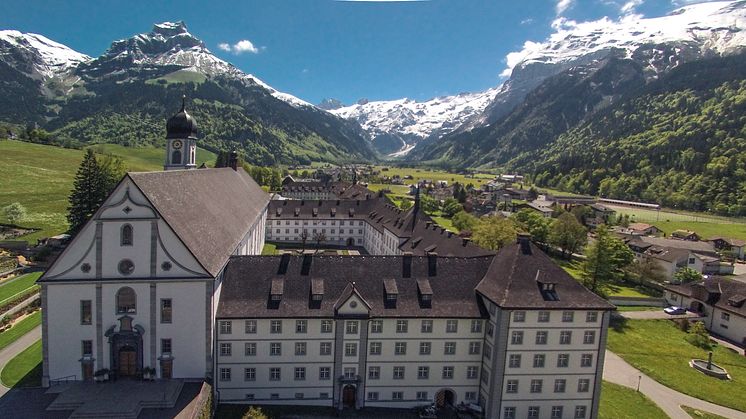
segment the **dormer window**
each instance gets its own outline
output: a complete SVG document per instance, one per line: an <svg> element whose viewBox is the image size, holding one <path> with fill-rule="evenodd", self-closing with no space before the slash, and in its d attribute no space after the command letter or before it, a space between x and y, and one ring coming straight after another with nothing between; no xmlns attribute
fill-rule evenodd
<svg viewBox="0 0 746 419"><path fill-rule="evenodd" d="M391 304L395 304L397 300L398 296L398 290L396 282L392 277L388 279L384 279L384 287L386 303Z"/></svg>
<svg viewBox="0 0 746 419"><path fill-rule="evenodd" d="M313 278L311 281L311 297L312 301L319 302L323 299L324 289L324 284L323 279L319 278Z"/></svg>
<svg viewBox="0 0 746 419"><path fill-rule="evenodd" d="M277 303L281 300L284 290L284 280L281 278L273 278L271 283L270 296L270 300Z"/></svg>
<svg viewBox="0 0 746 419"><path fill-rule="evenodd" d="M425 278L417 279L417 283L419 299L422 306L429 307L431 303L432 299L433 292L429 280Z"/></svg>
<svg viewBox="0 0 746 419"><path fill-rule="evenodd" d="M133 246L133 227L129 224L124 224L121 229L120 236L120 242L121 246Z"/></svg>

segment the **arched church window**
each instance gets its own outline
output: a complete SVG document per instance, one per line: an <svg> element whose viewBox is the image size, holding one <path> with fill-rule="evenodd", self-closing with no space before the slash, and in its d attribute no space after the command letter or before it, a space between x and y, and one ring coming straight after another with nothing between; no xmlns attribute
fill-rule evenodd
<svg viewBox="0 0 746 419"><path fill-rule="evenodd" d="M117 314L129 314L136 313L136 295L133 289L129 287L124 287L119 289L116 295Z"/></svg>
<svg viewBox="0 0 746 419"><path fill-rule="evenodd" d="M129 246L133 245L133 228L130 224L126 224L122 226L121 231L121 236L120 243L121 241L121 246Z"/></svg>
<svg viewBox="0 0 746 419"><path fill-rule="evenodd" d="M172 153L171 163L174 164L181 164L182 162L182 154L180 150L174 150Z"/></svg>

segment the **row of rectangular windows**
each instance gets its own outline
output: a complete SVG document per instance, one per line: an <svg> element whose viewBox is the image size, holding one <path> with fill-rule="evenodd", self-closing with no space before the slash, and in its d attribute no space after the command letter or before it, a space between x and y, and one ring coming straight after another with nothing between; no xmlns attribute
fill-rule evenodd
<svg viewBox="0 0 746 419"><path fill-rule="evenodd" d="M270 367L267 378L271 381L278 381L282 379L282 367ZM393 366L392 371L392 379L400 380L405 379L406 373L406 366ZM294 381L302 381L306 380L307 367L294 367L293 372ZM453 379L455 375L455 366L443 366L441 370L440 379ZM381 367L377 366L369 366L367 376L369 380L378 380L381 376ZM232 367L220 367L220 381L227 382L232 380ZM417 379L430 379L430 366L417 366ZM256 381L256 367L244 367L244 381ZM467 366L466 371L466 379L477 379L479 375L479 366ZM331 367L319 367L318 372L319 380L327 380L331 379ZM344 377L350 379L356 378L357 372L356 367L345 367L343 373Z"/></svg>
<svg viewBox="0 0 746 419"><path fill-rule="evenodd" d="M379 392L371 391L367 393L367 401L381 401ZM397 401L404 400L404 393L401 391L393 391L391 397L391 401ZM421 401L429 401L428 392L418 391L416 393L416 400ZM464 399L467 401L472 401L476 400L477 393L472 391L464 393ZM299 392L294 394L294 399L305 399L305 393ZM329 399L329 392L321 392L319 395L319 399ZM279 393L270 393L270 400L280 400ZM255 400L255 393L247 393L245 396L246 400Z"/></svg>
<svg viewBox="0 0 746 419"><path fill-rule="evenodd" d="M585 393L589 392L590 386L590 379L586 378L579 378L577 385L577 393ZM529 388L531 393L542 393L543 389L543 379L531 379ZM520 380L516 379L508 379L506 385L506 393L518 393L519 391ZM554 393L565 393L566 389L567 381L566 379L554 379Z"/></svg>
<svg viewBox="0 0 746 419"><path fill-rule="evenodd" d="M220 320L219 327L220 334L232 334L233 325L233 321L229 320ZM345 321L345 333L355 335L359 333L359 321ZM384 324L383 320L370 320L370 333L383 333L384 328ZM257 334L257 320L245 320L244 327L245 334ZM295 333L307 333L308 329L308 320L295 320ZM459 322L458 320L446 320L445 333L457 333ZM409 320L396 320L396 333L408 333ZM420 327L421 333L433 333L433 320L421 320ZM320 326L320 333L332 333L333 329L333 320L322 320ZM282 320L270 320L270 333L282 333ZM481 333L483 320L471 320L470 327L471 333Z"/></svg>
<svg viewBox="0 0 746 419"><path fill-rule="evenodd" d="M539 311L537 317L537 322L550 322L551 318L551 311ZM513 321L518 323L526 321L526 311L513 311ZM574 311L562 311L562 322L574 322ZM594 323L598 321L598 312L590 311L586 313L586 323Z"/></svg>
<svg viewBox="0 0 746 419"><path fill-rule="evenodd" d="M134 297L134 293L125 300L118 292L116 300L116 314L132 314L136 313L136 297ZM173 315L173 304L172 299L168 298L160 299L160 323L165 324L172 323ZM80 325L92 325L92 300L80 300Z"/></svg>
<svg viewBox="0 0 746 419"><path fill-rule="evenodd" d="M278 220L274 223L278 226L282 225L282 220ZM363 226L364 222L365 221L358 221L358 226ZM341 220L339 225L341 226L345 226L345 221ZM336 220L332 220L330 221L331 225L336 225ZM289 220L285 220L285 225L290 225L290 221ZM326 221L318 221L322 224L319 225L326 225ZM299 225L299 221L295 219L294 224L295 225ZM308 221L304 220L302 225L308 225ZM349 225L352 226L354 225L354 221L349 221ZM317 221L313 221L313 225L317 225Z"/></svg>
<svg viewBox="0 0 746 419"><path fill-rule="evenodd" d="M570 345L572 342L572 331L564 330L559 333L559 344L566 345ZM524 331L513 331L511 335L511 344L516 345L522 345L524 340ZM536 331L535 338L535 344L547 344L548 338L548 331ZM584 331L583 344L595 344L595 331Z"/></svg>
<svg viewBox="0 0 746 419"><path fill-rule="evenodd" d="M559 368L565 368L569 367L570 358L570 354L565 353L557 354L557 359L556 366ZM510 354L509 357L508 364L509 368L521 368L522 358L522 354ZM533 358L533 368L544 368L545 364L546 356L545 354L535 354ZM593 361L593 354L586 354L581 354L581 367L592 367Z"/></svg>
<svg viewBox="0 0 746 419"><path fill-rule="evenodd" d="M549 417L552 419L563 419L564 410L564 406L551 406L551 413ZM575 405L574 418L577 419L583 419L587 417L587 406L583 405ZM505 407L503 411L503 419L516 419L516 407ZM540 418L540 406L529 406L527 418Z"/></svg>
<svg viewBox="0 0 746 419"><path fill-rule="evenodd" d="M231 342L220 342L219 351L220 356L232 356L233 352L233 346ZM345 356L357 356L358 348L358 344L354 342L348 342L344 344ZM244 345L244 352L245 356L257 356L257 342L246 342ZM282 356L282 342L270 342L269 356ZM307 355L307 342L294 342L295 356L303 356ZM370 342L369 349L369 355L381 355L383 346L383 342ZM319 342L319 355L332 355L332 342ZM444 342L443 351L445 355L456 355L457 342ZM432 352L432 342L419 342L419 355L430 355ZM394 342L394 351L395 355L406 355L407 351L407 342ZM481 342L469 342L469 355L480 355L482 351L482 346ZM486 359L491 358L491 348L485 345L484 350Z"/></svg>

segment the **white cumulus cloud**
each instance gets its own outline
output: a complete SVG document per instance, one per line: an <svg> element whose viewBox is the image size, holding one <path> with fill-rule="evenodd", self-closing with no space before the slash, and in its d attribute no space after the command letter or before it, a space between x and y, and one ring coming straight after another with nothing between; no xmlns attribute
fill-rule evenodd
<svg viewBox="0 0 746 419"><path fill-rule="evenodd" d="M620 7L620 12L625 15L635 13L637 7L643 4L645 0L630 0L626 2Z"/></svg>
<svg viewBox="0 0 746 419"><path fill-rule="evenodd" d="M218 49L238 55L246 52L256 54L260 52L262 48L257 47L249 40L244 39L237 42L232 45L228 43L218 43Z"/></svg>
<svg viewBox="0 0 746 419"><path fill-rule="evenodd" d="M555 9L556 13L558 16L562 14L568 9L573 6L575 0L558 0L556 4Z"/></svg>

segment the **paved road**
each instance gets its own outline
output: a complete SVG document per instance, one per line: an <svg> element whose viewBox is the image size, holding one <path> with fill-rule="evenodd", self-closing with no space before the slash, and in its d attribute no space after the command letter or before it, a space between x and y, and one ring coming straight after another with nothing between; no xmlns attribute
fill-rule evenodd
<svg viewBox="0 0 746 419"><path fill-rule="evenodd" d="M36 327L24 335L7 347L0 351L0 372L4 368L7 363L18 354L30 346L35 342L41 338L41 326ZM0 397L1 397L10 390L5 387L0 382Z"/></svg>
<svg viewBox="0 0 746 419"><path fill-rule="evenodd" d="M655 381L630 365L617 355L607 350L604 368L604 380L631 388L636 389L638 384L638 377L641 377L639 390L658 405L670 417L676 419L691 419L679 406L684 405L715 414L728 418L739 419L746 419L746 413L721 406L692 397L671 389Z"/></svg>

